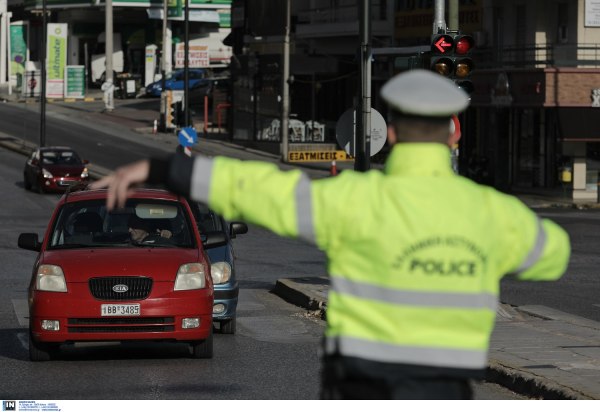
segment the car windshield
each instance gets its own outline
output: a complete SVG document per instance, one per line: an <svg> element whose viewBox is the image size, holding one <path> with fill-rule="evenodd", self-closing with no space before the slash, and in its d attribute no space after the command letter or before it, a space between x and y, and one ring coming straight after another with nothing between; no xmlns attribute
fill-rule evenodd
<svg viewBox="0 0 600 412"><path fill-rule="evenodd" d="M75 152L71 151L44 151L46 152L41 152L42 164L47 165L55 165L76 164L80 164L82 163L80 159Z"/></svg>
<svg viewBox="0 0 600 412"><path fill-rule="evenodd" d="M52 226L49 249L70 249L90 247L114 248L133 247L188 248L195 248L196 244L189 217L183 204L179 202L150 199L129 199L124 208L108 212L106 208L106 198L97 200L77 201L63 205Z"/></svg>
<svg viewBox="0 0 600 412"><path fill-rule="evenodd" d="M216 214L205 205L196 203L189 203L193 206L191 207L200 233L203 234L214 231L222 231L223 228L220 217Z"/></svg>

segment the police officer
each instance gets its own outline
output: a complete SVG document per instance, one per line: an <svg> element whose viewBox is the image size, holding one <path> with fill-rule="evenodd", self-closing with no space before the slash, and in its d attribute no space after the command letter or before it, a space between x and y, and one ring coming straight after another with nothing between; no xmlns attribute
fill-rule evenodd
<svg viewBox="0 0 600 412"><path fill-rule="evenodd" d="M345 171L335 178L312 181L299 170L282 172L273 164L241 161L222 157L142 161L124 168L94 184L92 188L108 187L108 207L123 206L129 185L142 182L167 182L171 190L208 204L211 209L231 220L242 220L268 228L282 236L304 239L327 252L330 287L323 352L322 398L329 399L470 399L469 379L483 379L487 365L487 353L499 298L499 280L506 274L520 280L555 280L565 272L571 248L567 234L556 223L538 217L517 199L453 174L450 163L449 117L466 109L468 97L442 76L425 71L412 71L395 77L385 84L380 94L393 110L387 136L392 149L383 172L374 170L364 173Z"/></svg>

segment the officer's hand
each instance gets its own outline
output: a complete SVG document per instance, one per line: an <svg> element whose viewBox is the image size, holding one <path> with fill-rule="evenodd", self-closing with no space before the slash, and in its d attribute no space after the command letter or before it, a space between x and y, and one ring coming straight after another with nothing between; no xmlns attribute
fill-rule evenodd
<svg viewBox="0 0 600 412"><path fill-rule="evenodd" d="M130 186L141 183L147 180L149 172L150 164L149 160L143 160L120 168L119 167L116 171L100 180L91 184L88 188L95 189L108 188L107 201L107 206L108 210L112 210L116 204L119 208L124 207L126 199L131 193Z"/></svg>

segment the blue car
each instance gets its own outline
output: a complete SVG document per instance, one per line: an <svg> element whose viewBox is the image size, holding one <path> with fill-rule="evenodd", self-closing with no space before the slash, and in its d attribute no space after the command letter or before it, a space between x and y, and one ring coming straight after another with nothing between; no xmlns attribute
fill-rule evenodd
<svg viewBox="0 0 600 412"><path fill-rule="evenodd" d="M239 288L236 275L232 240L238 235L248 233L248 227L245 223L237 222L232 222L228 225L224 219L209 209L204 205L189 201L201 236L204 236L211 232L226 232L228 244L206 250L211 262L211 274L213 279L214 289L213 322L219 322L219 332L223 334L234 334L236 330L236 312L239 292Z"/></svg>
<svg viewBox="0 0 600 412"><path fill-rule="evenodd" d="M173 76L166 80L166 90L184 90L184 70L180 70L173 75ZM198 82L210 76L206 70L199 69L189 69L189 86L190 88ZM160 97L162 90L162 80L149 84L146 88L146 96Z"/></svg>

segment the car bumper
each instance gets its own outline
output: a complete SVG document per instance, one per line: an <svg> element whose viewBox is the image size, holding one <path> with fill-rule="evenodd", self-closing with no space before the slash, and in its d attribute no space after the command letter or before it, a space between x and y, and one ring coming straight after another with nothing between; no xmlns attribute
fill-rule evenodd
<svg viewBox="0 0 600 412"><path fill-rule="evenodd" d="M207 338L212 327L213 292L209 289L173 292L173 282L155 282L150 296L143 300L118 302L97 300L90 295L87 283L68 283L68 293L40 292L34 290L30 304L30 318L33 336L36 340L44 342L108 341L129 340L171 340L188 341L201 340ZM130 304L140 303L140 316L101 316L101 304ZM42 320L59 320L60 326L59 331L47 331L42 329L41 324ZM193 329L182 329L182 318L200 318L200 327Z"/></svg>
<svg viewBox="0 0 600 412"><path fill-rule="evenodd" d="M82 178L78 176L74 177L63 177L43 178L42 176L41 183L43 190L64 191L68 188L68 182L77 181L89 181L89 177L87 178Z"/></svg>
<svg viewBox="0 0 600 412"><path fill-rule="evenodd" d="M239 287L237 283L233 285L216 285L214 288L215 294L214 305L221 304L225 305L225 311L218 313L213 313L213 321L216 321L232 319L236 314L239 291Z"/></svg>
<svg viewBox="0 0 600 412"><path fill-rule="evenodd" d="M159 97L161 94L161 90L159 89L146 89L146 96Z"/></svg>

